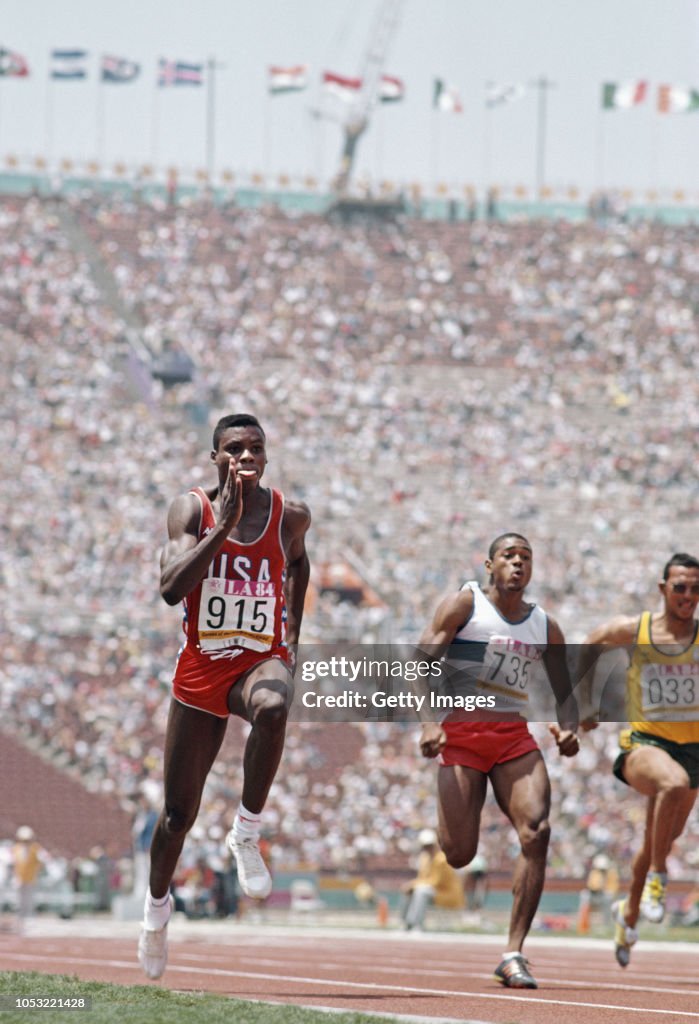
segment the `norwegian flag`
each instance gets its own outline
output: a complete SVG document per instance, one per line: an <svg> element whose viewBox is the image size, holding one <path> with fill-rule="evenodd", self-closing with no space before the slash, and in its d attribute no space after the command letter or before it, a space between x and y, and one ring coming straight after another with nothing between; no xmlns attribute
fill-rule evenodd
<svg viewBox="0 0 699 1024"><path fill-rule="evenodd" d="M158 73L158 85L162 87L178 85L186 85L199 86L203 84L203 65L169 60L161 58L159 62Z"/></svg>
<svg viewBox="0 0 699 1024"><path fill-rule="evenodd" d="M101 79L103 82L118 83L125 83L130 82L136 79L140 73L140 65L133 61L109 55L102 56L101 69Z"/></svg>

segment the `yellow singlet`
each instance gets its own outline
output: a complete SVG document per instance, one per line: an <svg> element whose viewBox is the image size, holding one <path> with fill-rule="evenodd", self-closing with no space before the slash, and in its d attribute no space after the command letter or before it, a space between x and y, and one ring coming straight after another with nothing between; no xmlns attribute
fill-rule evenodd
<svg viewBox="0 0 699 1024"><path fill-rule="evenodd" d="M663 654L653 643L651 635L651 612L642 612L636 641L627 675L627 697L628 717L632 730L658 736L677 743L699 743L699 660L698 623L696 623L694 636L687 648L675 654Z"/></svg>

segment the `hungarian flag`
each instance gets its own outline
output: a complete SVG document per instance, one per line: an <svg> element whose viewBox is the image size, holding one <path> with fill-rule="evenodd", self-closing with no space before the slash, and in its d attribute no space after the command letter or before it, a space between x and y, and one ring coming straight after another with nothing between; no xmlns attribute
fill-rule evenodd
<svg viewBox="0 0 699 1024"><path fill-rule="evenodd" d="M641 104L645 101L648 89L648 82L644 80L638 81L628 81L620 83L604 83L602 87L602 109L628 109Z"/></svg>
<svg viewBox="0 0 699 1024"><path fill-rule="evenodd" d="M60 80L81 80L87 77L86 61L87 57L87 51L80 49L54 49L51 53L51 61L50 78Z"/></svg>
<svg viewBox="0 0 699 1024"><path fill-rule="evenodd" d="M403 81L396 77L386 75L382 75L379 88L379 99L381 103L398 102L403 100L405 96L405 86Z"/></svg>
<svg viewBox="0 0 699 1024"><path fill-rule="evenodd" d="M290 67L268 66L268 90L270 94L276 95L291 92L301 91L307 88L308 82L308 65L303 64Z"/></svg>
<svg viewBox="0 0 699 1024"><path fill-rule="evenodd" d="M441 79L434 79L433 103L433 107L442 111L457 113L463 112L463 108L461 99L455 87L448 85Z"/></svg>
<svg viewBox="0 0 699 1024"><path fill-rule="evenodd" d="M511 84L513 83L500 84L489 82L486 86L486 107L491 108L503 105L517 100L521 98L525 95L526 90L524 85L520 83Z"/></svg>
<svg viewBox="0 0 699 1024"><path fill-rule="evenodd" d="M161 58L158 67L158 85L162 87L181 85L199 86L203 84L203 65L177 61L173 61Z"/></svg>
<svg viewBox="0 0 699 1024"><path fill-rule="evenodd" d="M322 78L323 87L328 93L333 95L345 102L350 102L355 99L361 90L362 82L361 78L350 78L342 76L329 72L324 72Z"/></svg>
<svg viewBox="0 0 699 1024"><path fill-rule="evenodd" d="M29 75L29 68L26 59L18 53L0 47L0 77L25 77Z"/></svg>
<svg viewBox="0 0 699 1024"><path fill-rule="evenodd" d="M116 83L125 83L130 82L136 79L140 73L140 65L133 61L117 57L106 55L102 57L101 70L101 79L103 82Z"/></svg>
<svg viewBox="0 0 699 1024"><path fill-rule="evenodd" d="M678 86L663 84L658 87L657 108L660 113L685 113L699 110L699 90L685 86Z"/></svg>

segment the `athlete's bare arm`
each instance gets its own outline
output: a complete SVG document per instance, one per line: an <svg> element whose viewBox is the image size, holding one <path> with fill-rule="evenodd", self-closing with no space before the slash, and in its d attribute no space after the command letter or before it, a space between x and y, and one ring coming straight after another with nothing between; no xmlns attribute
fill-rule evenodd
<svg viewBox="0 0 699 1024"><path fill-rule="evenodd" d="M578 752L579 746L576 732L578 725L578 709L573 693L566 655L566 642L561 629L555 620L547 616L548 635L546 648L543 658L552 690L556 699L556 709L558 722L549 727L562 756L573 756Z"/></svg>
<svg viewBox="0 0 699 1024"><path fill-rule="evenodd" d="M229 473L221 497L219 516L213 529L202 539L198 540L201 512L201 502L193 493L181 495L173 501L168 514L168 539L160 559L161 568L160 593L168 605L176 605L188 595L205 577L209 564L218 552L231 531L239 522L243 509L243 485L237 476Z"/></svg>
<svg viewBox="0 0 699 1024"><path fill-rule="evenodd" d="M639 616L618 616L593 630L585 639L581 647L577 673L578 677L579 697L583 715L582 728L586 730L595 728L598 723L598 713L593 696L596 663L605 649L611 647L628 647L634 643L637 635L639 624Z"/></svg>
<svg viewBox="0 0 699 1024"><path fill-rule="evenodd" d="M283 524L283 539L287 562L286 594L287 614L287 641L291 651L298 645L304 606L304 602L310 574L310 564L305 545L305 536L311 524L311 514L305 503L286 501Z"/></svg>
<svg viewBox="0 0 699 1024"><path fill-rule="evenodd" d="M474 605L473 591L467 588L454 594L453 592L441 600L437 607L432 620L423 633L419 643L420 653L431 663L438 662L452 643L457 633L470 618ZM437 756L446 743L446 735L440 724L429 720L429 714L424 710L421 714L422 720L422 730L419 742L421 753L429 759ZM424 694L429 694L429 689L424 679L419 679L413 684Z"/></svg>

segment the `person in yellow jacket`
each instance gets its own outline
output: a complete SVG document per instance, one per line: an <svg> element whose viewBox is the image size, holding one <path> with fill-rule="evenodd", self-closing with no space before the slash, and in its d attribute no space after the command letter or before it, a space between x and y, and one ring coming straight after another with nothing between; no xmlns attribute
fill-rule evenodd
<svg viewBox="0 0 699 1024"><path fill-rule="evenodd" d="M438 847L437 834L433 829L423 829L420 833L418 839L421 849L418 860L417 876L405 888L408 898L404 905L403 918L406 930L422 929L427 909L431 905L447 909L462 909L464 904L463 882L456 870L449 865L443 851Z"/></svg>
<svg viewBox="0 0 699 1024"><path fill-rule="evenodd" d="M665 565L659 587L663 603L661 612L616 618L594 630L587 638L581 653L580 676L590 698L596 660L607 646L625 647L630 652L626 681L627 718L631 726L620 734L621 749L614 765L615 776L648 798L644 842L633 860L629 897L614 904L615 956L622 968L629 964L631 946L637 941L636 925L640 914L655 924L664 919L667 882L667 859L674 841L681 835L696 799L699 783L699 623L694 615L699 601L699 559L685 553L675 553ZM604 698L599 713L593 710L583 721L583 728L594 728L598 717L604 718Z"/></svg>
<svg viewBox="0 0 699 1024"><path fill-rule="evenodd" d="M17 909L20 926L33 913L35 885L43 866L41 858L41 846L36 842L33 829L25 825L18 829L15 837L16 841L13 848L13 862L14 874L18 895L18 905Z"/></svg>

